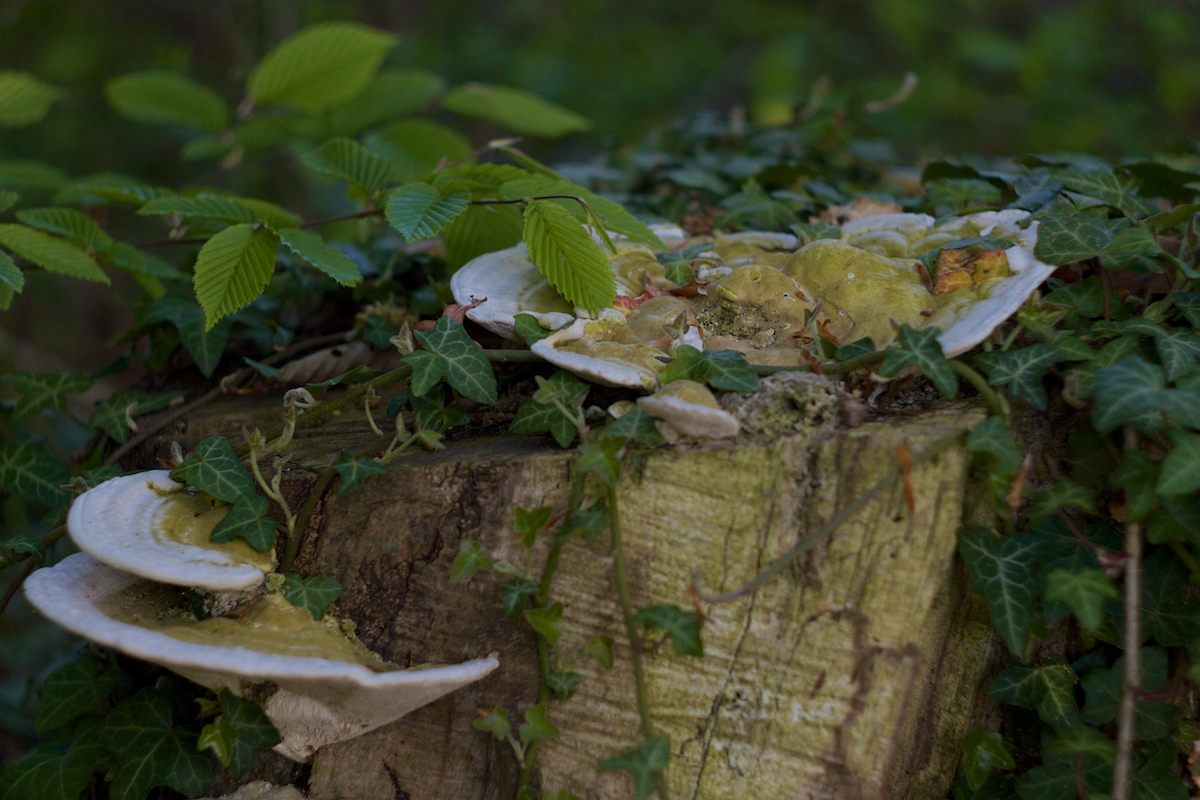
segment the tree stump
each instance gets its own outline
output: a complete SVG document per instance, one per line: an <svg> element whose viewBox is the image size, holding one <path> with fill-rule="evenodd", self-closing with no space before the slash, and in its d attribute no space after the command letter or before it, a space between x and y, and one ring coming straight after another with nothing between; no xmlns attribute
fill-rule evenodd
<svg viewBox="0 0 1200 800"><path fill-rule="evenodd" d="M991 624L956 555L970 455L955 446L912 472L913 511L899 480L771 583L751 595L719 605L702 604L704 658L678 657L669 644L651 641L645 661L655 727L672 741L666 780L671 798L733 798L942 798L948 789L994 645ZM523 620L503 616L493 572L451 585L450 568L464 538L474 539L494 558L522 564L523 552L512 529L515 508L565 507L575 456L537 438L498 435L453 439L440 453L408 452L357 491L323 497L306 531L295 569L334 577L345 586L337 613L356 621L363 643L400 665L459 662L498 650L502 667L488 678L362 737L319 750L306 787L314 800L513 798L519 768L510 749L471 725L481 710L502 704L515 724L536 701L539 669L534 636ZM634 607L670 604L691 608L693 572L713 592L735 589L869 488L896 463L895 448L926 443L979 422L982 410L953 403L917 416L898 417L848 430L820 429L772 440L684 445L643 451L625 461L619 486L619 510ZM600 633L616 641L615 666L607 671L588 655L563 666L585 676L573 699L551 702L550 716L562 735L541 745L533 772L543 791L567 790L585 800L634 797L628 774L595 772L600 762L641 742L630 655L617 602L607 533L590 542L576 536L563 552L551 596L565 605L558 654L566 655ZM346 450L375 441L359 411L297 435L297 456L287 467L285 491L302 501L320 469ZM187 448L207 435L232 433L246 420L265 428L277 419L278 405L245 411L220 403L171 433ZM143 458L164 454L172 435L163 435L143 450ZM533 555L538 571L545 543Z"/></svg>

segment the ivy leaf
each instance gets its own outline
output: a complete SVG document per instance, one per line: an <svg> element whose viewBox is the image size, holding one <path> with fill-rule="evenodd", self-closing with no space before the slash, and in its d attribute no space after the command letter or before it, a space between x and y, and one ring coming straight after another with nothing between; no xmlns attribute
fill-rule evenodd
<svg viewBox="0 0 1200 800"><path fill-rule="evenodd" d="M525 618L538 634L545 638L550 645L556 644L562 633L558 626L564 611L563 603L559 602L548 607L531 609L524 611Z"/></svg>
<svg viewBox="0 0 1200 800"><path fill-rule="evenodd" d="M1200 355L1200 338L1194 331L1182 328L1175 328L1164 332L1160 330L1155 338L1157 352L1166 371L1167 381L1174 381L1193 370Z"/></svg>
<svg viewBox="0 0 1200 800"><path fill-rule="evenodd" d="M285 598L294 606L308 610L316 621L322 619L330 606L338 599L342 592L342 585L334 579L321 575L305 578L293 573L288 573L285 580L284 591Z"/></svg>
<svg viewBox="0 0 1200 800"><path fill-rule="evenodd" d="M502 606L505 616L516 617L524 611L526 599L537 596L539 592L539 587L527 578L517 576L498 585L502 598Z"/></svg>
<svg viewBox="0 0 1200 800"><path fill-rule="evenodd" d="M1122 461L1112 475L1113 488L1126 489L1125 519L1130 522L1142 521L1150 512L1156 500L1155 488L1159 478L1159 465L1152 462L1148 454L1140 450L1126 450L1122 456Z"/></svg>
<svg viewBox="0 0 1200 800"><path fill-rule="evenodd" d="M511 726L508 720L508 710L496 704L490 712L485 713L481 710L480 716L472 724L478 730L490 732L502 743L511 737Z"/></svg>
<svg viewBox="0 0 1200 800"><path fill-rule="evenodd" d="M193 301L178 297L163 297L153 301L143 308L136 319L135 330L147 325L167 321L176 327L181 341L203 375L209 378L218 365L233 324L231 319L225 318L210 330L206 330L204 310Z"/></svg>
<svg viewBox="0 0 1200 800"><path fill-rule="evenodd" d="M341 286L354 286L361 282L362 275L354 261L341 251L328 245L321 236L311 231L298 228L286 228L275 231L281 243L295 255L334 280Z"/></svg>
<svg viewBox="0 0 1200 800"><path fill-rule="evenodd" d="M1102 570L1088 569L1075 573L1062 569L1054 569L1047 574L1045 596L1049 602L1064 602L1070 607L1084 629L1088 631L1096 631L1101 623L1101 606L1106 598L1115 599L1119 598L1119 594Z"/></svg>
<svg viewBox="0 0 1200 800"><path fill-rule="evenodd" d="M1130 797L1145 798L1152 800L1188 800L1189 794L1175 771L1176 752L1174 743L1164 738L1148 746L1144 755L1135 759L1134 771L1130 783Z"/></svg>
<svg viewBox="0 0 1200 800"><path fill-rule="evenodd" d="M205 313L205 331L210 330L224 317L245 306L261 294L273 274L279 241L272 231L243 223L229 227L218 233L206 242L198 255L194 269L193 279L196 296Z"/></svg>
<svg viewBox="0 0 1200 800"><path fill-rule="evenodd" d="M1196 639L1196 630L1200 628L1200 602L1193 600L1180 600L1186 595L1190 576L1187 568L1168 547L1157 550L1143 562L1142 622L1144 635L1152 636L1160 645L1169 647L1187 644Z"/></svg>
<svg viewBox="0 0 1200 800"><path fill-rule="evenodd" d="M104 728L106 743L116 756L118 765L113 773L110 795L114 800L142 800L152 788L164 785L190 796L204 795L212 785L213 775L210 759L197 749L197 735L193 730L172 726L171 696L165 691L151 687L141 691L120 705L107 719Z"/></svg>
<svg viewBox="0 0 1200 800"><path fill-rule="evenodd" d="M1100 254L1114 237L1113 231L1102 221L1088 214L1073 213L1069 214L1048 214L1040 219L1034 256L1044 263L1056 266L1077 262Z"/></svg>
<svg viewBox="0 0 1200 800"><path fill-rule="evenodd" d="M753 392L758 386L758 375L740 352L732 351L701 351L686 344L676 349L675 361L667 365L659 377L660 386L676 380L685 379L708 384L714 388L726 391Z"/></svg>
<svg viewBox="0 0 1200 800"><path fill-rule="evenodd" d="M7 764L0 776L0 800L76 800L83 795L95 772L103 768L102 759L102 748L75 743L65 753L53 745L42 745Z"/></svg>
<svg viewBox="0 0 1200 800"><path fill-rule="evenodd" d="M1088 754L1096 756L1111 765L1115 760L1115 743L1098 730L1086 725L1073 725L1060 731L1054 739L1047 740L1044 744L1044 751L1048 756L1067 754L1071 755Z"/></svg>
<svg viewBox="0 0 1200 800"><path fill-rule="evenodd" d="M121 686L126 676L114 666L100 674L98 660L89 651L79 658L68 663L47 677L39 692L40 703L35 716L35 725L39 733L50 733L67 725L79 717L101 710L110 696Z"/></svg>
<svg viewBox="0 0 1200 800"><path fill-rule="evenodd" d="M988 530L979 526L959 531L959 549L972 577L974 588L986 600L993 623L1013 653L1020 654L1023 650L1036 598L1037 585L1036 570L1042 544L1035 537L1028 535L1013 535L996 542Z"/></svg>
<svg viewBox="0 0 1200 800"><path fill-rule="evenodd" d="M556 699L561 700L570 699L585 677L579 673L571 671L553 671L546 674L546 682ZM522 740L526 738L522 734Z"/></svg>
<svg viewBox="0 0 1200 800"><path fill-rule="evenodd" d="M979 201L986 205L994 206L999 204L1001 200L1000 190L987 180L968 178L943 178L930 181L924 185L930 201L935 205L950 205L961 207L972 201Z"/></svg>
<svg viewBox="0 0 1200 800"><path fill-rule="evenodd" d="M15 70L2 70L0 74L0 127L20 127L40 121L48 112L51 105L65 94L62 90L35 77L27 72Z"/></svg>
<svg viewBox="0 0 1200 800"><path fill-rule="evenodd" d="M266 552L274 548L278 526L275 521L266 516L269 508L269 503L266 498L255 494L238 498L224 517L213 529L210 535L210 541L218 543L230 542L237 537L241 537L259 552Z"/></svg>
<svg viewBox="0 0 1200 800"><path fill-rule="evenodd" d="M539 703L527 711L524 715L526 722L519 726L518 732L522 743L527 747L533 742L542 739L557 738L560 734L558 730L547 717L547 708L545 703Z"/></svg>
<svg viewBox="0 0 1200 800"><path fill-rule="evenodd" d="M899 346L889 347L879 373L884 377L893 377L908 365L916 365L934 384L942 395L948 399L954 399L958 393L958 380L952 371L936 338L942 333L936 325L919 330L914 330L905 323L897 335Z"/></svg>
<svg viewBox="0 0 1200 800"><path fill-rule="evenodd" d="M467 579L479 569L488 570L493 569L493 562L482 550L478 542L464 538L460 543L460 551L456 556L452 566L451 582L456 583Z"/></svg>
<svg viewBox="0 0 1200 800"><path fill-rule="evenodd" d="M110 285L110 280L93 258L84 251L66 241L48 235L22 224L0 224L0 245L48 271L80 279Z"/></svg>
<svg viewBox="0 0 1200 800"><path fill-rule="evenodd" d="M663 444L665 441L655 425L654 419L641 408L637 407L618 418L610 421L596 433L600 439L617 438L631 440L644 445L653 446Z"/></svg>
<svg viewBox="0 0 1200 800"><path fill-rule="evenodd" d="M1145 200L1133 193L1137 191L1137 181L1126 175L1117 173L1111 169L1095 169L1083 170L1076 166L1053 170L1052 176L1069 189L1093 197L1128 214L1148 216L1151 210ZM1042 234L1039 229L1039 241Z"/></svg>
<svg viewBox="0 0 1200 800"><path fill-rule="evenodd" d="M1102 279L1098 276L1094 275L1083 280L1063 286L1048 293L1044 299L1044 303L1075 311L1079 315L1086 318L1095 318L1101 316L1104 310L1104 291Z"/></svg>
<svg viewBox="0 0 1200 800"><path fill-rule="evenodd" d="M342 495L351 490L361 487L363 480L369 476L387 473L386 467L371 458L358 458L349 452L343 450L340 455L338 461L332 465L341 477L341 484L338 490L338 496Z"/></svg>
<svg viewBox="0 0 1200 800"><path fill-rule="evenodd" d="M412 391L416 396L423 396L444 376L452 388L471 399L484 404L494 404L497 400L495 373L481 350L470 338L461 324L456 323L450 317L444 316L438 319L433 329L426 332L416 332L415 337L424 349L406 356L405 360L413 366Z"/></svg>
<svg viewBox="0 0 1200 800"><path fill-rule="evenodd" d="M596 311L611 306L616 297L615 278L610 265L598 245L571 214L551 201L535 200L528 203L525 208L523 238L528 247L530 258L555 289L572 304Z"/></svg>
<svg viewBox="0 0 1200 800"><path fill-rule="evenodd" d="M583 534L590 541L594 540L598 534L608 527L607 507L603 505L597 505L587 509L570 511L564 519L557 539L561 540L578 532Z"/></svg>
<svg viewBox="0 0 1200 800"><path fill-rule="evenodd" d="M550 331L544 328L537 322L536 318L529 314L522 313L514 316L514 329L517 334L521 336L526 345L531 345L549 335Z"/></svg>
<svg viewBox="0 0 1200 800"><path fill-rule="evenodd" d="M238 733L235 727L228 721L224 715L219 715L212 722L205 725L200 732L197 744L199 750L210 750L215 758L224 766L228 767L233 751L234 742L238 737Z"/></svg>
<svg viewBox="0 0 1200 800"><path fill-rule="evenodd" d="M1163 252L1150 228L1144 225L1138 225L1118 233L1104 248L1104 253L1110 255L1140 254L1152 256Z"/></svg>
<svg viewBox="0 0 1200 800"><path fill-rule="evenodd" d="M561 369L539 383L539 389L532 399L518 408L517 416L509 428L510 433L531 434L549 431L561 447L566 448L571 444L578 432L575 422L552 403L552 398L558 399L561 404L568 409L578 409L588 395L590 387L570 373Z"/></svg>
<svg viewBox="0 0 1200 800"><path fill-rule="evenodd" d="M70 502L70 495L60 487L70 481L70 476L59 460L50 455L42 443L0 444L0 490L8 491L26 501L54 511Z"/></svg>
<svg viewBox="0 0 1200 800"><path fill-rule="evenodd" d="M553 513L553 508L546 506L530 511L520 507L515 510L514 531L520 535L523 547L529 548L533 546L536 536L549 521Z"/></svg>
<svg viewBox="0 0 1200 800"><path fill-rule="evenodd" d="M1124 656L1116 661L1111 669L1092 670L1085 675L1082 682L1086 698L1083 713L1084 720L1093 725L1104 725L1116 719L1121 703L1124 681ZM1159 739L1169 734L1174 726L1170 707L1160 702L1148 702L1143 700L1136 704L1134 733L1135 739L1146 740ZM1151 692L1164 685L1167 662L1166 653L1162 648L1147 647L1140 650L1143 663L1143 688ZM1161 672L1164 678L1161 682L1155 679L1155 672Z"/></svg>
<svg viewBox="0 0 1200 800"><path fill-rule="evenodd" d="M670 751L670 738L665 736L653 736L646 739L642 745L605 760L598 769L600 773L618 770L629 772L633 778L635 791L641 800L645 800L653 791L669 761Z"/></svg>
<svg viewBox="0 0 1200 800"><path fill-rule="evenodd" d="M392 192L389 197L385 211L388 222L401 233L405 240L410 242L434 237L468 209L470 202L470 194L456 191L444 195L438 188L426 183L408 183Z"/></svg>
<svg viewBox="0 0 1200 800"><path fill-rule="evenodd" d="M162 392L150 394L136 390L114 393L94 409L88 420L89 428L102 430L119 443L126 442L131 431L127 421L127 415L135 418L167 407L174 401L184 395L180 392ZM133 411L129 411L133 403L138 403Z"/></svg>
<svg viewBox="0 0 1200 800"><path fill-rule="evenodd" d="M995 471L1003 475L1014 475L1020 466L1021 457L1003 419L997 416L992 416L975 426L967 437L966 448L969 452L984 453L994 458Z"/></svg>
<svg viewBox="0 0 1200 800"><path fill-rule="evenodd" d="M353 22L330 22L310 26L293 35L270 51L252 71L247 82L246 93L258 102L278 104L313 115L351 100L368 86L387 53L397 42L396 36Z"/></svg>
<svg viewBox="0 0 1200 800"><path fill-rule="evenodd" d="M662 629L670 634L676 655L690 655L703 658L703 649L700 634L701 623L698 615L692 611L685 611L673 605L658 605L641 609L634 615L634 621L647 629Z"/></svg>
<svg viewBox="0 0 1200 800"><path fill-rule="evenodd" d="M1132 356L1099 371L1093 400L1092 419L1097 430L1104 433L1126 423L1143 432L1150 432L1161 428L1165 423L1164 416L1169 417L1179 424L1189 427L1200 427L1200 394L1168 389L1163 368L1148 362L1138 356Z"/></svg>
<svg viewBox="0 0 1200 800"><path fill-rule="evenodd" d="M1200 436L1194 433L1181 431L1169 431L1168 433L1174 445L1163 460L1160 476L1157 485L1158 494L1169 497L1191 493L1200 486Z"/></svg>
<svg viewBox="0 0 1200 800"><path fill-rule="evenodd" d="M1200 501L1191 496L1174 497L1163 500L1162 508L1151 513L1146 525L1148 541L1156 544L1171 541L1179 541L1200 544ZM1130 453L1126 453L1125 458L1128 459ZM1150 490L1152 495L1154 486Z"/></svg>
<svg viewBox="0 0 1200 800"><path fill-rule="evenodd" d="M612 669L614 662L614 639L610 636L602 635L590 638L585 648L586 652L596 658L597 662L605 669Z"/></svg>
<svg viewBox="0 0 1200 800"><path fill-rule="evenodd" d="M623 439L612 437L607 437L595 442L585 444L580 447L577 465L577 469L584 473L593 472L608 486L615 486L620 476L620 470L618 453L625 443Z"/></svg>
<svg viewBox="0 0 1200 800"><path fill-rule="evenodd" d="M0 542L0 553L11 559L18 555L27 555L40 564L44 563L47 547L36 534L30 530L26 529Z"/></svg>
<svg viewBox="0 0 1200 800"><path fill-rule="evenodd" d="M253 503L256 496L253 479L243 466L225 437L208 437L198 444L194 453L170 473L171 478L193 486L224 502L235 503L242 497Z"/></svg>
<svg viewBox="0 0 1200 800"><path fill-rule="evenodd" d="M986 730L983 726L978 726L962 739L963 759L966 777L972 790L978 790L983 784L994 767L1004 770L1015 769L1016 763L1004 745L1002 738L998 733Z"/></svg>
<svg viewBox="0 0 1200 800"><path fill-rule="evenodd" d="M572 132L589 130L591 125L586 118L525 91L511 87L472 82L458 86L442 97L441 106L448 111L489 121L519 133L555 138Z"/></svg>
<svg viewBox="0 0 1200 800"><path fill-rule="evenodd" d="M1013 398L1027 401L1035 410L1044 411L1047 403L1047 396L1042 383L1043 376L1059 361L1059 348L1046 344L1037 344L1017 350L1004 352L998 351L980 354L974 361L987 375L992 386L1009 386Z"/></svg>
<svg viewBox="0 0 1200 800"><path fill-rule="evenodd" d="M127 74L113 79L105 83L105 93L111 105L124 116L137 121L181 125L204 129L218 134L228 126L230 115L225 101L217 92L182 75L168 70L149 70Z"/></svg>
<svg viewBox="0 0 1200 800"><path fill-rule="evenodd" d="M66 395L85 392L93 385L93 381L81 373L69 370L60 370L50 373L14 372L3 375L0 380L7 384L23 396L13 410L13 417L19 420L47 409L57 412L66 408Z"/></svg>
<svg viewBox="0 0 1200 800"><path fill-rule="evenodd" d="M1078 721L1080 714L1074 698L1075 674L1069 665L1059 657L1051 656L1042 666L1035 668L1018 665L1011 666L999 675L987 692L990 697L1000 702L1035 709L1042 720L1058 729L1064 728Z"/></svg>
<svg viewBox="0 0 1200 800"><path fill-rule="evenodd" d="M1066 478L1058 480L1049 490L1038 493L1029 511L1030 524L1036 525L1053 514L1060 508L1077 508L1093 516L1098 515L1091 490Z"/></svg>
<svg viewBox="0 0 1200 800"><path fill-rule="evenodd" d="M356 141L343 137L328 140L319 147L305 154L301 159L306 166L319 173L343 180L358 187L369 195L384 188L393 181L392 166L388 161L373 154Z"/></svg>

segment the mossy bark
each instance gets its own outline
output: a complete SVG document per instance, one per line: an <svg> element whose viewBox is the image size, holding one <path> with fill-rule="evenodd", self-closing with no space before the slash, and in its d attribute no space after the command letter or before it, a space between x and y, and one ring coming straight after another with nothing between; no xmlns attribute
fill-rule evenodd
<svg viewBox="0 0 1200 800"><path fill-rule="evenodd" d="M677 657L668 642L650 640L645 659L654 723L673 743L666 779L671 798L939 798L945 795L994 645L987 613L955 555L967 484L968 455L953 447L912 473L914 508L909 510L900 480L778 578L752 595L721 605L702 604L704 658ZM475 539L494 559L523 564L524 555L511 529L515 507L565 506L574 457L527 437L493 436L455 442L442 453L408 453L359 491L323 498L306 532L296 568L337 578L345 587L338 613L355 620L363 642L400 665L460 661L499 651L502 667L492 676L362 737L321 749L314 758L308 789L313 799L510 798L516 793L518 768L509 748L471 726L480 710L503 704L514 720L537 701L538 671L534 637L523 621L502 616L494 574L451 585L449 571L462 539ZM895 447L923 444L980 421L981 411L958 405L849 430L820 431L757 444L712 444L645 451L626 460L617 496L634 605L670 604L693 608L693 573L714 592L736 588L874 484L895 464ZM641 742L629 652L617 604L608 539L574 540L564 549L551 595L566 606L556 656L563 660L598 633L616 640L616 665L605 671L589 655L562 665L586 678L573 698L550 706L561 737L542 744L533 775L544 791L566 789L581 798L628 798L634 795L627 774L595 772L601 761ZM363 421L346 418L300 436L287 485L300 498L316 479L313 470L363 442ZM178 433L193 443L206 434L230 431L229 415L216 408Z"/></svg>

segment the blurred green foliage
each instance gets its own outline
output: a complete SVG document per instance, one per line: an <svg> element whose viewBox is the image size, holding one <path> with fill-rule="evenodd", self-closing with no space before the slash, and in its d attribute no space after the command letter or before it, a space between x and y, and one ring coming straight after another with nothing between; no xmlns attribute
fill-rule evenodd
<svg viewBox="0 0 1200 800"><path fill-rule="evenodd" d="M164 0L10 0L0 10L0 68L21 68L68 90L68 101L56 104L50 123L0 137L0 155L38 157L77 173L106 169L158 174L166 184L178 177L177 142L166 136L152 144L105 108L102 84L114 75L154 67L181 71L236 98L249 67L271 46L307 23L352 18L402 35L389 65L430 69L454 82L478 80L521 86L591 118L596 134L580 135L551 156L576 156L605 143L585 136L613 136L626 143L684 113L745 105L752 120L780 124L812 99L813 88L828 77L827 107L883 99L895 93L910 70L921 80L907 102L872 116L879 134L898 142L906 159L953 151L1005 156L1028 151L1073 150L1125 156L1190 146L1200 109L1200 5L1182 0L922 0L860 0L828 2L681 0L383 2L379 0L219 0L191 4Z"/></svg>

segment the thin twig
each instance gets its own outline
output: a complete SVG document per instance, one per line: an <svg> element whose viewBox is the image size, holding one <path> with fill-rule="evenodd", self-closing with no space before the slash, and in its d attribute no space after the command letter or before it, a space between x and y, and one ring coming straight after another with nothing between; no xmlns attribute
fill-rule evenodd
<svg viewBox="0 0 1200 800"><path fill-rule="evenodd" d="M877 494L901 476L901 467L895 466L866 492L839 511L827 522L815 531L804 536L790 549L750 581L737 589L720 594L712 594L703 589L700 583L702 575L698 572L694 578L694 586L703 601L709 603L722 603L731 601L752 593L782 572L798 557L835 531L846 521L871 502ZM925 463L935 457L947 448L965 438L967 431L957 431L937 440L920 453L913 454L913 466Z"/></svg>
<svg viewBox="0 0 1200 800"><path fill-rule="evenodd" d="M1122 698L1119 713L1112 795L1115 800L1125 800L1129 797L1132 755L1135 730L1136 706L1140 689L1140 567L1142 550L1141 525L1135 522L1126 522L1124 547L1127 558L1124 588L1124 678ZM1124 450L1128 453L1139 448L1139 435L1134 428L1127 425L1124 429ZM1126 507L1132 505L1131 490L1126 489Z"/></svg>
<svg viewBox="0 0 1200 800"><path fill-rule="evenodd" d="M334 222L366 218L381 215L384 210L375 208L369 208L364 210L347 214L324 218L301 223L299 227L305 229L322 226L322 225Z"/></svg>
<svg viewBox="0 0 1200 800"><path fill-rule="evenodd" d="M49 546L63 537L68 531L66 525L62 524L55 527L41 537L40 540L43 545ZM32 554L21 552L8 557L0 557L0 570L29 559Z"/></svg>

